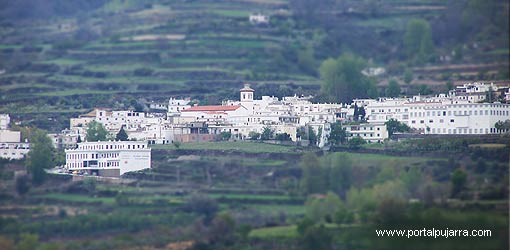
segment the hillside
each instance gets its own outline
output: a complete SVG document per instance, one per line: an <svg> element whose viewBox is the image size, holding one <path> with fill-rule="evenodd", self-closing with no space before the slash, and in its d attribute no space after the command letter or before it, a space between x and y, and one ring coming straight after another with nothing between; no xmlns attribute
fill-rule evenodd
<svg viewBox="0 0 510 250"><path fill-rule="evenodd" d="M166 99L170 96L190 96L204 103L217 103L224 99L235 98L237 88L245 81L254 82L258 95L318 94L321 84L316 70L324 59L346 53L355 53L365 58L371 66L381 66L388 69L388 75L375 80L383 87L391 76L400 78L407 67L413 69L417 84L429 84L433 90L440 90L448 79L457 83L475 80L508 80L508 36L501 36L508 27L498 30L499 26L490 26L488 30L468 30L478 36L461 40L449 33L455 26L442 28L444 23L455 23L450 21L455 5L436 0L390 1L383 3L375 1L347 1L337 2L319 1L313 9L297 0L285 1L252 0L194 1L153 0L144 2L129 0L91 1L87 4L74 1L41 0L36 2L25 1L0 3L0 68L4 70L0 75L0 112L15 113L45 129L58 130L65 126L65 122L54 123L97 106L127 108L137 101ZM402 57L402 38L409 20L416 18L427 19L433 28L437 58L448 56L454 51L462 53L461 57L426 65L411 65ZM270 23L257 25L249 23L249 14L258 12L271 16ZM508 7L508 2L496 0L497 6ZM500 19L508 20L508 13ZM452 70L448 65L457 65ZM439 67L431 70L430 66Z"/></svg>

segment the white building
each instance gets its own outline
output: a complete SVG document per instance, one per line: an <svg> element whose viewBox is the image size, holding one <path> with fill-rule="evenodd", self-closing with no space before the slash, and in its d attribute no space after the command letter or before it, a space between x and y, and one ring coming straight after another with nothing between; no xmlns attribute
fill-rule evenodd
<svg viewBox="0 0 510 250"><path fill-rule="evenodd" d="M9 127L10 122L10 118L9 114L0 114L0 130L7 130Z"/></svg>
<svg viewBox="0 0 510 250"><path fill-rule="evenodd" d="M189 98L183 99L170 98L168 102L168 116L177 116L182 110L187 109L191 107L190 103L191 101Z"/></svg>
<svg viewBox="0 0 510 250"><path fill-rule="evenodd" d="M383 123L360 123L352 122L350 123L346 123L341 126L346 129L347 139L350 139L358 136L371 143L380 143L384 141L384 140L388 138L388 133L386 125Z"/></svg>
<svg viewBox="0 0 510 250"><path fill-rule="evenodd" d="M21 159L25 157L28 153L30 149L30 144L27 142L21 142L21 131L0 130L0 158L9 159Z"/></svg>
<svg viewBox="0 0 510 250"><path fill-rule="evenodd" d="M365 108L367 119L369 123L384 123L390 119L394 119L404 123L419 132L425 134L488 134L503 133L495 128L496 122L510 119L510 105L499 103L483 103L477 102L464 96L452 95L439 95L431 97L416 96L412 98L379 99L372 102L367 102ZM466 88L468 93L476 93L470 91L474 88ZM479 85L477 89L487 89Z"/></svg>
<svg viewBox="0 0 510 250"><path fill-rule="evenodd" d="M249 16L249 20L251 24L269 24L270 18L269 16L261 14L262 13L254 13L256 14L252 14Z"/></svg>
<svg viewBox="0 0 510 250"><path fill-rule="evenodd" d="M108 176L119 176L127 172L145 169L151 167L151 151L146 142L120 141L109 141L107 142L87 142L79 143L77 149L69 149L65 150L66 156L66 169L73 172L86 172L91 175Z"/></svg>

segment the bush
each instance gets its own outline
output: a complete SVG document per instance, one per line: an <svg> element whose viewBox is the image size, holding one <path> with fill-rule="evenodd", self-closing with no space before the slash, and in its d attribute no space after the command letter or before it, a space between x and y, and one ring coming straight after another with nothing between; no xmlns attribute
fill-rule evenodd
<svg viewBox="0 0 510 250"><path fill-rule="evenodd" d="M349 140L348 143L349 148L356 149L358 149L362 146L360 145L366 144L366 141L362 138L358 136Z"/></svg>

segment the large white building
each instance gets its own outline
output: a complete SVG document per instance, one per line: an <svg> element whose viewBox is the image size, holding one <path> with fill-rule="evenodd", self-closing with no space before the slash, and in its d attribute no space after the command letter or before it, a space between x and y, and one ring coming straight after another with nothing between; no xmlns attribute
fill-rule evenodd
<svg viewBox="0 0 510 250"><path fill-rule="evenodd" d="M30 144L27 142L21 142L21 131L13 131L9 130L10 118L9 114L0 114L0 158L15 160L23 159L30 150Z"/></svg>
<svg viewBox="0 0 510 250"><path fill-rule="evenodd" d="M77 149L65 149L66 157L66 163L65 168L71 172L77 172L75 173L85 172L91 175L108 176L119 176L127 172L145 169L151 167L151 151L146 142L122 141L104 141L102 142L88 142L78 143Z"/></svg>

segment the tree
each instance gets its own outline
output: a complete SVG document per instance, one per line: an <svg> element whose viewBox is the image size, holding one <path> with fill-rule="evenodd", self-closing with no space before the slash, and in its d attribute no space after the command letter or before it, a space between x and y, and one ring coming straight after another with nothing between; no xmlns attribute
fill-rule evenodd
<svg viewBox="0 0 510 250"><path fill-rule="evenodd" d="M456 196L464 187L466 183L467 179L467 175L464 171L460 169L456 169L452 174L451 178L452 188L452 197Z"/></svg>
<svg viewBox="0 0 510 250"><path fill-rule="evenodd" d="M499 130L502 131L509 132L510 130L510 119L508 119L504 121L499 121L495 123L494 127Z"/></svg>
<svg viewBox="0 0 510 250"><path fill-rule="evenodd" d="M360 145L366 144L366 141L362 138L359 136L358 136L351 138L348 142L348 146L353 149L358 149L362 146Z"/></svg>
<svg viewBox="0 0 510 250"><path fill-rule="evenodd" d="M292 140L289 134L285 133L278 133L277 135L276 133L275 139L279 141L292 141Z"/></svg>
<svg viewBox="0 0 510 250"><path fill-rule="evenodd" d="M411 70L410 69L406 69L404 73L404 81L406 84L410 84L413 80L413 74Z"/></svg>
<svg viewBox="0 0 510 250"><path fill-rule="evenodd" d="M358 115L359 119L363 121L365 120L366 112L364 107L362 106L358 108Z"/></svg>
<svg viewBox="0 0 510 250"><path fill-rule="evenodd" d="M310 126L308 128L308 139L310 143L310 145L314 146L317 145L318 139L317 134L316 134L314 129Z"/></svg>
<svg viewBox="0 0 510 250"><path fill-rule="evenodd" d="M314 52L313 47L308 47L305 49L299 50L297 54L297 60L299 68L305 73L308 74L312 75L316 75L316 62L314 56Z"/></svg>
<svg viewBox="0 0 510 250"><path fill-rule="evenodd" d="M342 144L345 142L346 138L346 131L344 127L343 129L340 122L336 122L332 124L331 125L331 129L330 133L328 137L328 141L333 145L337 145Z"/></svg>
<svg viewBox="0 0 510 250"><path fill-rule="evenodd" d="M227 213L217 214L213 220L210 227L209 232L209 239L210 243L217 246L221 246L230 245L235 242L235 220Z"/></svg>
<svg viewBox="0 0 510 250"><path fill-rule="evenodd" d="M268 126L267 126L265 127L264 127L263 131L260 137L262 141L263 140L268 140L272 139L274 135L274 131Z"/></svg>
<svg viewBox="0 0 510 250"><path fill-rule="evenodd" d="M346 103L350 103L353 98L360 98L367 97L370 90L374 87L373 82L360 72L366 67L365 61L361 58L353 55L345 54L336 59L329 58L322 63L319 69L321 80L322 80L321 87L322 92L327 96L329 96L331 100Z"/></svg>
<svg viewBox="0 0 510 250"><path fill-rule="evenodd" d="M181 145L181 142L177 141L173 141L172 143L176 149L179 149Z"/></svg>
<svg viewBox="0 0 510 250"><path fill-rule="evenodd" d="M105 141L107 138L108 133L107 131L102 124L96 121L93 121L88 124L86 140L92 142L101 141Z"/></svg>
<svg viewBox="0 0 510 250"><path fill-rule="evenodd" d="M222 132L221 131L220 136L221 140L226 141L228 141L231 137L232 133L231 135L231 132L224 132L226 131Z"/></svg>
<svg viewBox="0 0 510 250"><path fill-rule="evenodd" d="M184 207L188 210L187 211L196 213L204 216L204 222L206 225L210 223L215 216L219 209L218 202L217 204L216 200L210 198L204 195L192 195L187 201Z"/></svg>
<svg viewBox="0 0 510 250"><path fill-rule="evenodd" d="M302 170L301 185L301 190L306 194L323 193L326 191L327 187L326 183L324 179L325 174L317 156L312 152L308 152L301 157L300 166Z"/></svg>
<svg viewBox="0 0 510 250"><path fill-rule="evenodd" d="M308 250L327 250L331 249L333 238L330 232L323 225L318 226L313 226L308 228L303 237L303 249Z"/></svg>
<svg viewBox="0 0 510 250"><path fill-rule="evenodd" d="M355 103L354 105L353 118L354 121L358 121L359 119L359 110L357 104Z"/></svg>
<svg viewBox="0 0 510 250"><path fill-rule="evenodd" d="M331 223L333 219L335 214L343 204L339 197L335 194L329 191L325 198L316 198L312 197L307 200L306 205L306 216L316 222L321 223L326 222Z"/></svg>
<svg viewBox="0 0 510 250"><path fill-rule="evenodd" d="M258 140L260 138L261 134L257 132L253 131L250 131L250 132L248 136L250 140Z"/></svg>
<svg viewBox="0 0 510 250"><path fill-rule="evenodd" d="M124 131L124 126L122 126L118 133L116 135L116 140L121 141L128 141L128 136L125 130Z"/></svg>
<svg viewBox="0 0 510 250"><path fill-rule="evenodd" d="M332 157L328 176L329 180L328 182L329 186L329 190L330 190L343 197L346 191L350 188L352 180L352 161L348 155L344 153L336 153L332 155Z"/></svg>
<svg viewBox="0 0 510 250"><path fill-rule="evenodd" d="M17 193L21 196L22 196L28 192L30 188L30 184L29 179L27 175L19 175L21 176L17 176L15 181L16 189Z"/></svg>
<svg viewBox="0 0 510 250"><path fill-rule="evenodd" d="M447 81L445 84L445 87L447 91L451 91L450 90L454 89L454 85L453 81L449 80L451 81Z"/></svg>
<svg viewBox="0 0 510 250"><path fill-rule="evenodd" d="M431 30L429 23L425 20L421 19L413 19L408 22L406 30L404 37L404 41L405 51L409 60L416 63L422 63L427 62L434 50L434 47L432 39Z"/></svg>
<svg viewBox="0 0 510 250"><path fill-rule="evenodd" d="M411 130L409 126L406 124L399 121L395 119L392 118L385 122L388 132L390 138L394 133L399 132L408 132Z"/></svg>
<svg viewBox="0 0 510 250"><path fill-rule="evenodd" d="M386 96L389 97L397 97L400 95L401 89L397 81L393 79L391 80L390 80L387 88L386 89Z"/></svg>
<svg viewBox="0 0 510 250"><path fill-rule="evenodd" d="M36 129L31 132L29 140L31 144L31 148L27 156L27 171L31 174L34 184L38 185L44 182L46 173L45 170L54 167L54 149L53 144L51 140L48 136L45 131Z"/></svg>

